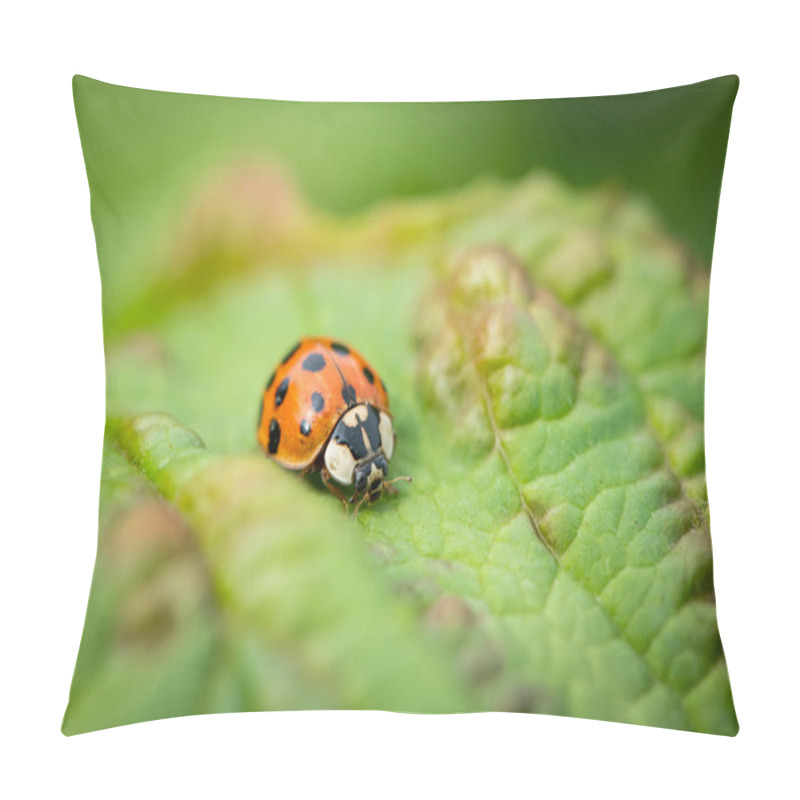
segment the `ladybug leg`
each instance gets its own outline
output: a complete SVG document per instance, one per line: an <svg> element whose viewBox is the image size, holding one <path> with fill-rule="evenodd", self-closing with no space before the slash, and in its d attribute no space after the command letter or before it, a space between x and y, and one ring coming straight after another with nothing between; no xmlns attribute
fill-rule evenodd
<svg viewBox="0 0 800 800"><path fill-rule="evenodd" d="M345 513L349 511L347 498L339 490L334 484L331 479L331 477L327 469L323 468L321 471L321 477L324 484L327 489L342 502Z"/></svg>
<svg viewBox="0 0 800 800"><path fill-rule="evenodd" d="M367 501L368 495L365 493L360 497L355 506L353 514L353 518L355 519L361 506ZM351 499L351 503L354 498L355 500L355 493Z"/></svg>

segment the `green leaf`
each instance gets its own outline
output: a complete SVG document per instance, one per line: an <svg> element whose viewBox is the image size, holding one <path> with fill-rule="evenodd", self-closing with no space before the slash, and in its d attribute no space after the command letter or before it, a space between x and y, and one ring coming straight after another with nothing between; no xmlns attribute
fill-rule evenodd
<svg viewBox="0 0 800 800"><path fill-rule="evenodd" d="M479 701L450 667L449 654L435 639L420 634L410 608L395 599L378 574L355 529L321 497L310 498L292 475L276 473L264 459L252 455L213 457L197 435L163 414L109 422L107 464L117 463L118 476L132 461L158 495L145 491L134 503L123 501L121 518L105 528L107 537L91 603L102 604L105 618L88 627L83 649L92 648L94 665L79 666L64 727L66 733L177 714L274 708L380 708L402 711L448 712L469 710Z"/></svg>
<svg viewBox="0 0 800 800"><path fill-rule="evenodd" d="M645 203L610 190L579 193L540 175L511 186L485 182L451 195L385 206L358 219L336 221L307 210L276 236L232 228L223 209L204 206L203 227L179 225L180 246L165 247L173 271L155 270L132 297L114 296L112 307L127 307L107 327L107 425L98 557L86 625L64 728L69 733L156 717L215 711L305 708L378 708L411 711L516 710L571 715L728 734L738 731L715 615L703 452L703 389L708 272L666 235ZM350 519L321 487L266 462L255 443L254 425L264 381L293 341L317 333L351 342L378 368L389 389L398 439L391 474L414 476L414 482Z"/></svg>

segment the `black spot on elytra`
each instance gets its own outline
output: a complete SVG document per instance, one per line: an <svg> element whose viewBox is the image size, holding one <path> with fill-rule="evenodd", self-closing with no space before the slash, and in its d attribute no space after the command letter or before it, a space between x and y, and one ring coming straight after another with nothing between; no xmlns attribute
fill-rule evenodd
<svg viewBox="0 0 800 800"><path fill-rule="evenodd" d="M370 384L374 384L374 376L372 372L367 366L363 367L363 372L365 376Z"/></svg>
<svg viewBox="0 0 800 800"><path fill-rule="evenodd" d="M266 384L265 391L269 391L274 381L276 376L276 372L274 371L273 371Z"/></svg>
<svg viewBox="0 0 800 800"><path fill-rule="evenodd" d="M348 383L344 383L342 387L342 396L345 403L350 407L356 404L356 396L354 388Z"/></svg>
<svg viewBox="0 0 800 800"><path fill-rule="evenodd" d="M303 360L302 365L303 369L310 372L319 372L325 367L325 359L320 353L311 353Z"/></svg>
<svg viewBox="0 0 800 800"><path fill-rule="evenodd" d="M269 454L274 455L277 451L280 442L281 434L280 425L274 417L270 422L269 431L268 450Z"/></svg>
<svg viewBox="0 0 800 800"><path fill-rule="evenodd" d="M305 436L309 436L311 432L311 426L307 419L303 419L300 425L300 430L301 434Z"/></svg>
<svg viewBox="0 0 800 800"><path fill-rule="evenodd" d="M337 353L341 355L346 356L350 354L349 348L343 344L336 342L331 343L331 348Z"/></svg>
<svg viewBox="0 0 800 800"><path fill-rule="evenodd" d="M286 355L282 361L282 364L286 364L292 357L297 351L300 347L302 343L298 342Z"/></svg>
<svg viewBox="0 0 800 800"><path fill-rule="evenodd" d="M277 388L275 394L275 407L277 408L283 403L289 384L289 378L285 377L281 382Z"/></svg>
<svg viewBox="0 0 800 800"><path fill-rule="evenodd" d="M311 398L311 402L313 410L317 413L321 412L324 408L325 404L324 397L318 392L313 392Z"/></svg>

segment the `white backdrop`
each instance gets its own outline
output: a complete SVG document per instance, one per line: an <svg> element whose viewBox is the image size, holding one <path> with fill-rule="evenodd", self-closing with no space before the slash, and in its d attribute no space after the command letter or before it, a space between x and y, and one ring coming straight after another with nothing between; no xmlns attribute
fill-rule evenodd
<svg viewBox="0 0 800 800"><path fill-rule="evenodd" d="M678 0L668 3L448 3L244 3L233 0L201 10L199 2L73 3L18 4L4 12L2 57L2 314L2 507L2 759L0 792L4 797L223 795L395 797L507 796L694 797L730 789L768 798L796 788L797 661L798 486L798 260L797 49L788 4L769 0L753 5ZM115 83L174 91L305 100L480 100L623 93L679 85L734 72L741 76L724 179L713 267L707 378L707 456L718 615L742 732L734 739L572 719L500 714L442 717L336 712L275 713L188 718L149 723L66 739L59 733L84 617L95 551L104 387L100 293L85 174L73 112L70 79L75 72Z"/></svg>

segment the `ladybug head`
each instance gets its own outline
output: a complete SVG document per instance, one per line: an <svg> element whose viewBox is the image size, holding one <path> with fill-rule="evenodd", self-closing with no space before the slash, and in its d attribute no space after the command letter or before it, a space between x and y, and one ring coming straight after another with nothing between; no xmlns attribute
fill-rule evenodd
<svg viewBox="0 0 800 800"><path fill-rule="evenodd" d="M366 498L368 503L374 502L380 498L388 469L388 463L383 453L378 453L372 458L356 465L354 476L355 494Z"/></svg>

